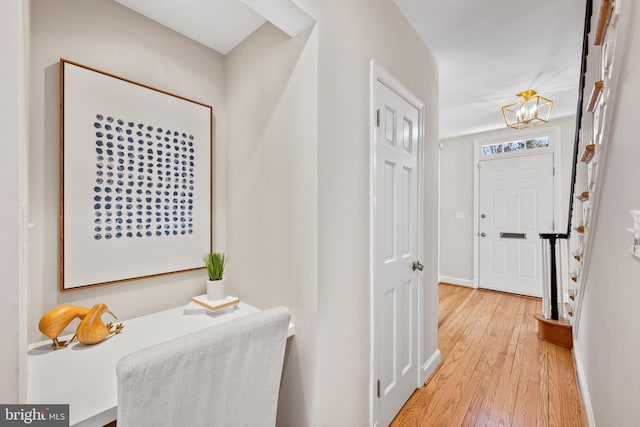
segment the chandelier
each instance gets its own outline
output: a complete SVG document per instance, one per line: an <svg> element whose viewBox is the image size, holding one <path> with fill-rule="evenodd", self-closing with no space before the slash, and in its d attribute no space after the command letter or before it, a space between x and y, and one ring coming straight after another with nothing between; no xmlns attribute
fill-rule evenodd
<svg viewBox="0 0 640 427"><path fill-rule="evenodd" d="M538 95L536 91L530 89L515 95L521 98L518 102L508 105L502 107L502 111L505 122L508 127L516 129L522 129L548 123L551 111L554 102Z"/></svg>

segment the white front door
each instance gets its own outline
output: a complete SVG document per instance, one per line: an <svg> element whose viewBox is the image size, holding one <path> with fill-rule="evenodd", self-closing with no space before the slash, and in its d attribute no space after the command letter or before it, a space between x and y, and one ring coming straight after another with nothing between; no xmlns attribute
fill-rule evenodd
<svg viewBox="0 0 640 427"><path fill-rule="evenodd" d="M541 297L543 284L541 242L539 233L553 233L553 202L554 198L553 169L553 153L484 160L480 162L479 209L479 286L483 288Z"/></svg>
<svg viewBox="0 0 640 427"><path fill-rule="evenodd" d="M377 125L374 138L374 305L375 309L374 318L375 368L377 379L375 386L378 400L378 425L385 426L390 423L418 385L418 349L417 338L419 264L414 265L418 260L418 210L420 134L418 109L378 81L376 89Z"/></svg>

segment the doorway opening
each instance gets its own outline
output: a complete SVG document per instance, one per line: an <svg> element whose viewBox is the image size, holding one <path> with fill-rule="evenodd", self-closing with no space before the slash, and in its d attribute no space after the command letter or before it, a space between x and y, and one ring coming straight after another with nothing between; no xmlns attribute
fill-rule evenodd
<svg viewBox="0 0 640 427"><path fill-rule="evenodd" d="M560 145L560 131L556 126L517 134L510 138L485 138L475 140L474 243L474 280L476 287L538 297L542 297L542 251L539 233L553 233L558 225Z"/></svg>
<svg viewBox="0 0 640 427"><path fill-rule="evenodd" d="M371 425L388 425L414 391L422 385L431 371L424 369L426 365L422 349L424 284L422 275L423 223L421 208L423 204L423 146L424 104L379 65L371 61L371 218L371 356Z"/></svg>

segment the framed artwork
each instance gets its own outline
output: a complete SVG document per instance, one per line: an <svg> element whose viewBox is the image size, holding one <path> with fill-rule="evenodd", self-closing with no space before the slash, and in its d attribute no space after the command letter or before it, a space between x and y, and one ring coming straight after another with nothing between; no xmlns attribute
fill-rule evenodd
<svg viewBox="0 0 640 427"><path fill-rule="evenodd" d="M203 268L202 256L212 249L212 107L61 58L60 63L60 254L60 290L65 291Z"/></svg>

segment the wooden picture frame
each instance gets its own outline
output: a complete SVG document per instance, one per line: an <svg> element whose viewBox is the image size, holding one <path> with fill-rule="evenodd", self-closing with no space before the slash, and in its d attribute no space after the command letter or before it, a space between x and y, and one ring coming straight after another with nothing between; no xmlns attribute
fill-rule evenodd
<svg viewBox="0 0 640 427"><path fill-rule="evenodd" d="M60 63L60 273L59 282L61 292L204 268L201 257L212 250L212 192L213 108L207 105L61 58Z"/></svg>

